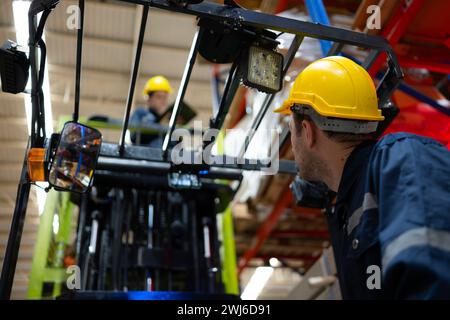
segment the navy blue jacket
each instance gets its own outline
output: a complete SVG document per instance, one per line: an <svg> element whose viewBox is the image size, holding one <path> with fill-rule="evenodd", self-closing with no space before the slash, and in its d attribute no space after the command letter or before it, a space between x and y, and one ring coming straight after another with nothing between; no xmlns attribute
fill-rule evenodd
<svg viewBox="0 0 450 320"><path fill-rule="evenodd" d="M419 299L450 298L450 151L437 142L429 138L405 133L388 134L378 142L372 141L363 143L353 150L346 162L335 205L327 215L343 299Z"/></svg>

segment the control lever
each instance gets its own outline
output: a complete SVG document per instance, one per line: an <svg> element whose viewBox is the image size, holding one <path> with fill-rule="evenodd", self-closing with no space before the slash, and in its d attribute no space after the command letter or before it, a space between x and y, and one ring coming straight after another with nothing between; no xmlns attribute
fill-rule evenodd
<svg viewBox="0 0 450 320"><path fill-rule="evenodd" d="M151 203L148 206L148 221L147 246L148 250L153 248L153 225L154 207ZM153 291L153 288L151 274L150 270L147 270L146 285L146 290L149 291Z"/></svg>

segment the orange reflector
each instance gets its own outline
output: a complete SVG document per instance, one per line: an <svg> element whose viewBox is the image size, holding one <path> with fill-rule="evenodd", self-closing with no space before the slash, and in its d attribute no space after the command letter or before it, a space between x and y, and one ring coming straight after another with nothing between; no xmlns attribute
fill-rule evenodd
<svg viewBox="0 0 450 320"><path fill-rule="evenodd" d="M28 153L28 172L30 180L34 182L37 181L45 181L44 161L45 157L45 148L31 148Z"/></svg>

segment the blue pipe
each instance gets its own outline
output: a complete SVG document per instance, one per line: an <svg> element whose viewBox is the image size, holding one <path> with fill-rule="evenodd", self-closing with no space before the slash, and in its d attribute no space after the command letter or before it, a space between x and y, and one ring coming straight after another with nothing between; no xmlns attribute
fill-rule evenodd
<svg viewBox="0 0 450 320"><path fill-rule="evenodd" d="M442 105L433 99L429 97L415 89L401 82L398 88L398 89L403 92L413 97L414 98L427 104L450 117L450 109Z"/></svg>
<svg viewBox="0 0 450 320"><path fill-rule="evenodd" d="M324 5L322 0L305 0L306 7L311 18L312 22L317 23L328 26L331 25ZM323 56L326 56L332 46L332 42L325 40L320 40L321 47Z"/></svg>

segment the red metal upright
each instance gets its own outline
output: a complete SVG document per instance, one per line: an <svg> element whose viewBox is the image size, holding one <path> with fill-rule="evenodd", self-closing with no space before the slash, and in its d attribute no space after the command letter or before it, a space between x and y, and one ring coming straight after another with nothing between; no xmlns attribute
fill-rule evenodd
<svg viewBox="0 0 450 320"><path fill-rule="evenodd" d="M387 24L383 29L380 35L384 37L390 44L393 48L397 44L401 37L405 32L410 23L411 23L419 11L422 6L425 2L425 0L404 0L392 17L390 19ZM386 59L385 53L381 53L370 69L369 72L373 78L379 70L383 63Z"/></svg>

